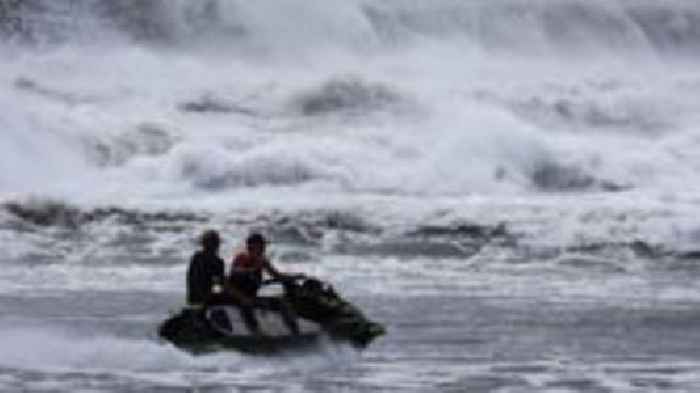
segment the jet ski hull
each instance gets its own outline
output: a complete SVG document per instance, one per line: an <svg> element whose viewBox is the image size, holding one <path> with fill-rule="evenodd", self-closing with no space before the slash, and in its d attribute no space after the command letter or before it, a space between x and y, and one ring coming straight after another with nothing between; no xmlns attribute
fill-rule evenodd
<svg viewBox="0 0 700 393"><path fill-rule="evenodd" d="M162 323L159 328L159 336L178 347L194 354L223 350L236 350L246 352L272 352L286 349L306 347L316 344L323 335L335 340L346 342L363 349L377 337L386 333L383 326L368 319L353 305L341 298L327 285L315 279L306 279L303 284L284 282L285 293L283 298L294 310L299 317L300 334L292 334L286 327L279 313L269 310L256 309L255 313L263 334L261 335L252 334L244 322L237 307L233 306L219 305L203 308L185 308Z"/></svg>
<svg viewBox="0 0 700 393"><path fill-rule="evenodd" d="M211 309L201 309L185 308L162 323L159 328L159 336L179 348L194 354L202 354L224 350L233 350L252 353L277 352L281 350L307 347L316 344L322 335L321 329L306 329L296 336L276 326L272 328L265 326L265 335L255 335L250 332L240 318L231 318L238 310L233 306L214 306L213 311L220 311L225 310L225 315L214 316ZM257 314L260 323L266 321Z"/></svg>

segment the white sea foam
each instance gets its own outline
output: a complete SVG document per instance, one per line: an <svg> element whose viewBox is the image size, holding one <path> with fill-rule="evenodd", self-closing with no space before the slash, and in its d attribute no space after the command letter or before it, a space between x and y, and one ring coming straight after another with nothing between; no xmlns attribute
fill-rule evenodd
<svg viewBox="0 0 700 393"><path fill-rule="evenodd" d="M95 206L114 205L146 211L164 209L206 211L213 221L191 225L193 233L205 226L227 225L226 215L329 209L352 212L384 228L386 238L441 216L444 221L506 222L523 243L553 246L641 240L691 250L697 231L697 193L700 182L697 129L700 75L692 66L697 47L698 6L680 1L560 1L436 2L336 1L303 3L298 1L127 2L77 1L75 9L57 12L58 2L34 1L51 7L30 7L18 16L27 20L31 44L20 34L1 46L0 89L0 199L25 202L27 196L58 199L88 210ZM81 228L96 238L79 244L52 233L18 234L14 216L3 211L1 239L19 243L1 254L11 260L31 258L34 249L63 245L58 258L127 260L130 256L106 255L124 230L107 222ZM157 234L153 244L168 246L194 235Z"/></svg>
<svg viewBox="0 0 700 393"><path fill-rule="evenodd" d="M109 386L111 380L118 381L130 380L140 384L153 384L172 387L195 386L199 384L236 384L264 381L270 375L277 375L282 367L289 373L311 373L345 364L357 357L357 353L349 348L344 348L328 344L314 352L292 352L282 353L275 357L260 356L256 357L233 352L222 352L199 356L193 356L166 343L148 339L131 339L93 333L87 335L59 328L28 326L15 327L0 327L3 352L0 361L0 368L43 373L44 377L41 381L21 381L27 387L41 384L53 385L57 388L64 387L66 378L60 378L64 373L78 379L88 379L100 376L95 382Z"/></svg>
<svg viewBox="0 0 700 393"><path fill-rule="evenodd" d="M18 56L3 57L2 106L10 109L2 118L2 192L56 193L61 196L82 195L88 175L95 198L108 191L148 200L187 187L236 193L261 186L300 186L320 182L350 193L360 191L402 194L452 195L537 192L543 184L534 179L542 168L554 174L543 186L548 190L598 190L602 184L650 189L681 190L698 183L694 157L699 75L673 66L678 57L670 54L630 70L639 53L681 50L692 38L691 16L700 11L688 5L621 2L618 8L599 2L526 3L517 1L466 4L444 1L432 5L346 2L302 4L293 0L273 3L217 2L219 19L207 34L216 36L217 53L135 46L112 35L98 37L100 47L69 38L60 48L28 53L7 48ZM173 28L182 46L196 37L193 15L208 18L205 8L181 1L172 7L155 6L142 22ZM224 114L182 112L177 107L210 92L222 97L235 108ZM559 51L593 52L595 61L570 62ZM523 13L509 33L501 27L494 16L515 18L515 9ZM684 38L674 48L667 48L662 38L673 32ZM386 100L412 102L402 110L383 110ZM302 106L320 109L323 117L305 116L294 110ZM654 22L653 15L677 14L678 23ZM328 84L349 73L357 84ZM252 47L274 56L274 62L257 50L240 54L241 47ZM310 48L301 58L292 54L303 46ZM623 33L619 42L607 39L612 32ZM482 52L465 50L463 43L470 42ZM86 3L74 17L84 16L90 6ZM386 47L389 37L401 45ZM356 111L350 115L342 111L349 107Z"/></svg>

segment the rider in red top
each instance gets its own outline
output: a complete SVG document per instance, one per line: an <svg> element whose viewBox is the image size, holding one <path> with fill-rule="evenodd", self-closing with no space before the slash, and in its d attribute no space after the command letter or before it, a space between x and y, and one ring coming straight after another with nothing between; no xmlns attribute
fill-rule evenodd
<svg viewBox="0 0 700 393"><path fill-rule="evenodd" d="M236 290L249 298L250 302L259 307L276 309L280 311L291 331L298 334L298 328L294 314L290 307L286 303L280 299L274 298L258 298L257 293L262 284L263 271L267 271L274 279L279 280L293 279L298 276L285 274L278 271L265 256L266 242L265 238L259 233L253 233L246 240L246 251L238 253L233 259L230 277L230 285Z"/></svg>
<svg viewBox="0 0 700 393"><path fill-rule="evenodd" d="M279 272L270 262L265 255L266 241L264 237L258 233L252 233L246 240L246 250L237 254L233 259L230 280L231 278L231 284L246 295L254 298L257 294L262 282L263 271L267 271L274 279L281 280L293 277Z"/></svg>

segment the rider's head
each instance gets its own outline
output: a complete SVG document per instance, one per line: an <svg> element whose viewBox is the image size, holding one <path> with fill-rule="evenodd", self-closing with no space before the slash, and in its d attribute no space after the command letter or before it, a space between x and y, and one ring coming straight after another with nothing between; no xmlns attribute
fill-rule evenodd
<svg viewBox="0 0 700 393"><path fill-rule="evenodd" d="M251 233L246 240L246 247L249 253L256 256L261 256L264 254L266 246L266 239L259 233Z"/></svg>
<svg viewBox="0 0 700 393"><path fill-rule="evenodd" d="M218 232L214 230L207 230L200 236L200 242L202 246L205 251L217 251L219 247L221 242L220 237Z"/></svg>

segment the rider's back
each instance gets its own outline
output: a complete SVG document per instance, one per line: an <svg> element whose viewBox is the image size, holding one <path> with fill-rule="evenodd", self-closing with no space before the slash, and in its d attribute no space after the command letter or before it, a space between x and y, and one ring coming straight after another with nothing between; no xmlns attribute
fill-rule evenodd
<svg viewBox="0 0 700 393"><path fill-rule="evenodd" d="M190 304L205 304L211 295L211 289L216 279L223 281L224 273L224 261L214 253L203 251L198 251L192 256L187 275L187 302Z"/></svg>

